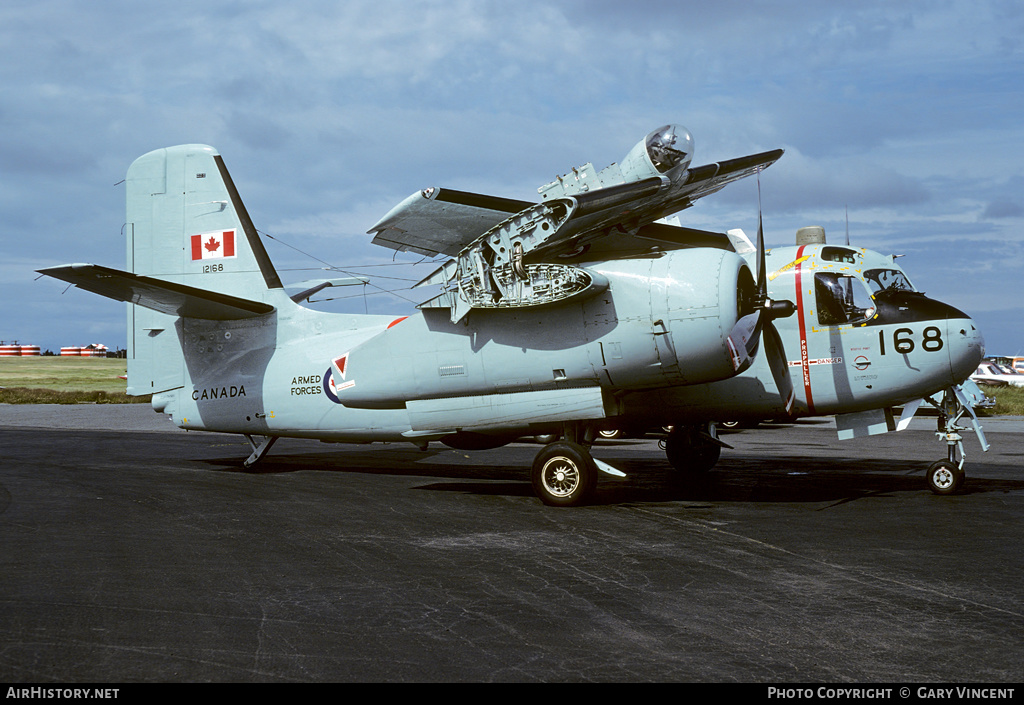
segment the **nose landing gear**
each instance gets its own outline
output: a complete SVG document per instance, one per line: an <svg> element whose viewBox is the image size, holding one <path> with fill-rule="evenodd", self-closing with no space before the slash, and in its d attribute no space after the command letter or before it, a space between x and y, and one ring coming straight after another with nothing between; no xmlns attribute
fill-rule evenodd
<svg viewBox="0 0 1024 705"><path fill-rule="evenodd" d="M984 452L988 450L989 446L969 400L960 385L945 389L941 402L927 400L938 409L939 413L936 435L947 443L947 459L938 461L929 466L926 475L929 488L937 494L946 495L954 494L961 489L966 476L963 468L966 457L963 448L961 431L975 431ZM965 414L970 414L972 426L959 425Z"/></svg>
<svg viewBox="0 0 1024 705"><path fill-rule="evenodd" d="M940 460L929 466L927 473L927 479L929 487L934 493L944 495L954 494L959 491L965 478L965 473L959 466L952 462L945 460Z"/></svg>

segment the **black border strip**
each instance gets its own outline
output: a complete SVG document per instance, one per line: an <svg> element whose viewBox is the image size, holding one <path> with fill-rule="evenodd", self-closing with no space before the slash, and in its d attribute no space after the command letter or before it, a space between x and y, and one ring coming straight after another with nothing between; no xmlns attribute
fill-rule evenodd
<svg viewBox="0 0 1024 705"><path fill-rule="evenodd" d="M283 285L278 275L242 201L221 156L216 154L214 158L237 215L245 232L248 241L269 289L284 289Z"/></svg>

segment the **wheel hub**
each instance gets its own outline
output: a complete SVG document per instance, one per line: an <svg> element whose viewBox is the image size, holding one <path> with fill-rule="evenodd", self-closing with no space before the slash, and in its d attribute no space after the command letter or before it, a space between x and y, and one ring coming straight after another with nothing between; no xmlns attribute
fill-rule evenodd
<svg viewBox="0 0 1024 705"><path fill-rule="evenodd" d="M544 485L551 494L562 497L571 495L578 487L580 480L579 469L565 458L553 458L544 465L542 476Z"/></svg>
<svg viewBox="0 0 1024 705"><path fill-rule="evenodd" d="M953 473L944 467L936 470L933 475L933 481L936 486L943 489L950 487L954 481Z"/></svg>

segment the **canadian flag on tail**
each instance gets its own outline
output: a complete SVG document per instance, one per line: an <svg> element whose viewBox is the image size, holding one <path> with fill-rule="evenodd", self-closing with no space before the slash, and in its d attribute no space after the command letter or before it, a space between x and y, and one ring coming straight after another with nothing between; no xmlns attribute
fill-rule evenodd
<svg viewBox="0 0 1024 705"><path fill-rule="evenodd" d="M235 230L228 230L192 235L191 239L192 261L231 258L236 257L235 240Z"/></svg>

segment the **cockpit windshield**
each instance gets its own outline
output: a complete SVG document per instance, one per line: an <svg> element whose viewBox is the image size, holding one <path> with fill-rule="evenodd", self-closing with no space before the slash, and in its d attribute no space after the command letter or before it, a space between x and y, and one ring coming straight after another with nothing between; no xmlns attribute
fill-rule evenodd
<svg viewBox="0 0 1024 705"><path fill-rule="evenodd" d="M864 276L873 294L885 291L915 291L915 289L903 272L893 269L871 269L864 272Z"/></svg>

